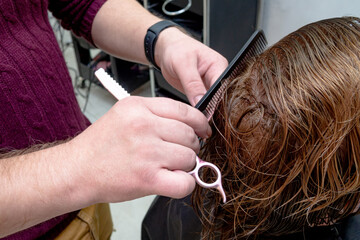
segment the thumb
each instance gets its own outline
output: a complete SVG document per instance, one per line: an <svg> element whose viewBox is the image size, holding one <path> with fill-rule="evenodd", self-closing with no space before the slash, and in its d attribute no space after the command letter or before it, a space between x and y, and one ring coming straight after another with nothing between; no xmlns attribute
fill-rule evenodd
<svg viewBox="0 0 360 240"><path fill-rule="evenodd" d="M195 64L191 65L189 65L186 71L179 71L178 75L180 80L182 84L182 87L189 101L192 106L195 106L198 101L203 97L206 92L206 88L197 68Z"/></svg>
<svg viewBox="0 0 360 240"><path fill-rule="evenodd" d="M195 186L195 179L189 174L183 171L177 170L169 171L171 170L163 169L159 175L157 180L158 180L156 187L157 189L156 194L173 198L182 198L188 195L194 190Z"/></svg>

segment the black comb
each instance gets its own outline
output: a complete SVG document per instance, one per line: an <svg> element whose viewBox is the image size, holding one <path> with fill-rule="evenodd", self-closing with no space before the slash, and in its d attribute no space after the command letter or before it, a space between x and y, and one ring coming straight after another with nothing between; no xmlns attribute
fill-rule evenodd
<svg viewBox="0 0 360 240"><path fill-rule="evenodd" d="M258 30L253 33L249 39L233 59L225 70L211 87L196 105L195 107L201 111L206 116L208 120L210 120L229 82L237 76L244 70L249 59L261 53L265 48L267 44L267 41L264 34L262 30Z"/></svg>

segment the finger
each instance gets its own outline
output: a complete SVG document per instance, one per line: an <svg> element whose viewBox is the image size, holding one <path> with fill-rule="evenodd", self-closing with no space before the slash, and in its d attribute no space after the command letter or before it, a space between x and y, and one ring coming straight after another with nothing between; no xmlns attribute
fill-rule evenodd
<svg viewBox="0 0 360 240"><path fill-rule="evenodd" d="M170 143L174 143L191 149L195 152L198 153L200 149L200 146L198 138L193 128L186 124L172 119L160 118L156 123L155 130L160 138L165 141Z"/></svg>
<svg viewBox="0 0 360 240"><path fill-rule="evenodd" d="M192 106L195 106L196 104L202 97L206 92L206 88L202 79L199 72L198 65L196 58L191 59L183 62L181 66L180 63L175 70L175 72L180 80L181 84L182 82L182 87L189 101ZM183 70L186 69L185 71Z"/></svg>
<svg viewBox="0 0 360 240"><path fill-rule="evenodd" d="M209 65L208 69L204 71L205 73L204 77L204 81L206 85L207 88L209 88L215 83L226 68L228 66L228 62L227 61L224 57L220 56L218 61L213 63L210 65Z"/></svg>
<svg viewBox="0 0 360 240"><path fill-rule="evenodd" d="M194 190L195 186L195 180L192 176L185 172L181 171L170 171L164 169L158 173L157 184L155 187L155 194L169 197L174 198L182 198L190 194Z"/></svg>
<svg viewBox="0 0 360 240"><path fill-rule="evenodd" d="M196 153L192 150L190 149L177 144L170 143L166 143L166 145L163 145L165 150L163 150L163 153L158 154L161 156L160 163L160 167L164 169L173 170L178 170L186 172L188 172L194 169L196 162Z"/></svg>
<svg viewBox="0 0 360 240"><path fill-rule="evenodd" d="M204 138L208 138L211 134L211 129L209 125L205 116L198 110L184 103L166 98L149 98L145 103L146 107L154 114L160 117L176 120L184 123L193 128L197 136Z"/></svg>

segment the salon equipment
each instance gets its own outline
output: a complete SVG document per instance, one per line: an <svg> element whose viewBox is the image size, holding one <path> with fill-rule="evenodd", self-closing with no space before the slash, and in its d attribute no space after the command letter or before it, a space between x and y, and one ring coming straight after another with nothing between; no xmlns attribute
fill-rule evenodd
<svg viewBox="0 0 360 240"><path fill-rule="evenodd" d="M205 188L214 188L218 190L221 194L223 198L223 202L226 203L226 198L221 182L221 175L220 171L214 164L203 161L196 156L196 166L189 174L193 176L199 185ZM110 75L106 73L104 69L100 68L95 73L95 75L98 79L111 94L119 100L129 96L131 95L117 83ZM208 167L212 169L216 172L217 176L217 180L212 183L206 183L201 180L198 171L203 167Z"/></svg>
<svg viewBox="0 0 360 240"><path fill-rule="evenodd" d="M174 0L167 0L163 3L162 7L162 11L167 15L170 16L174 16L179 15L185 12L190 9L190 8L192 5L192 0L187 0L187 5L181 9L180 10L172 11L167 10L166 6L170 3L174 2Z"/></svg>
<svg viewBox="0 0 360 240"><path fill-rule="evenodd" d="M202 160L198 157L196 157L196 165L194 169L190 172L188 173L191 175L195 178L197 183L202 187L207 188L214 188L218 190L222 196L223 200L223 203L226 203L226 196L222 186L221 177L221 173L217 166L216 166L213 164ZM199 176L199 169L203 167L208 167L215 171L217 176L215 181L213 183L209 183L203 182Z"/></svg>

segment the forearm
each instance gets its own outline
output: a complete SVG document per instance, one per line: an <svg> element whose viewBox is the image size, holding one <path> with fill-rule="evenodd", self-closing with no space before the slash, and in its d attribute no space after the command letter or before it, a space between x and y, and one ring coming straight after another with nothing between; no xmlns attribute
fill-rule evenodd
<svg viewBox="0 0 360 240"><path fill-rule="evenodd" d="M101 7L94 20L92 28L92 36L95 43L98 47L115 56L142 63L148 63L145 56L143 43L146 32L149 27L160 20L160 19L146 11L136 0L109 0Z"/></svg>
<svg viewBox="0 0 360 240"><path fill-rule="evenodd" d="M16 156L0 160L0 184L2 191L0 195L0 237L2 237L29 227L56 216L79 209L87 205L90 199L85 195L81 185L81 181L75 171L79 168L75 165L75 161L63 161L72 159L76 157L73 152L71 144L65 143L53 147L26 154L15 153ZM70 162L74 164L65 164Z"/></svg>

